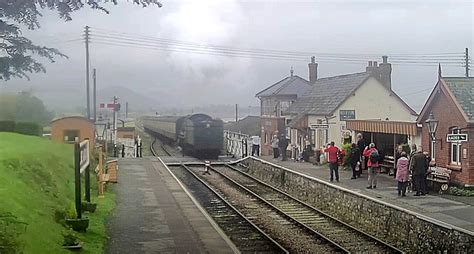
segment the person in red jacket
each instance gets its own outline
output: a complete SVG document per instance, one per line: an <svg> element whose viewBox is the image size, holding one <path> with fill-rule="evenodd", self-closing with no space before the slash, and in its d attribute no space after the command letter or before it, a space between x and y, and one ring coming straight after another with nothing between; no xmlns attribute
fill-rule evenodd
<svg viewBox="0 0 474 254"><path fill-rule="evenodd" d="M375 147L375 143L370 143L370 145L364 149L363 156L367 158L368 160L367 167L368 165L368 185L367 189L374 189L376 188L377 180L377 176L379 173L379 167L380 169L379 160L379 155L378 151Z"/></svg>
<svg viewBox="0 0 474 254"><path fill-rule="evenodd" d="M338 156L341 152L341 150L337 147L336 147L334 142L331 142L324 151L324 152L328 153L328 160L330 171L330 181L333 182L333 177L335 173L335 175L336 181L339 182L338 165Z"/></svg>

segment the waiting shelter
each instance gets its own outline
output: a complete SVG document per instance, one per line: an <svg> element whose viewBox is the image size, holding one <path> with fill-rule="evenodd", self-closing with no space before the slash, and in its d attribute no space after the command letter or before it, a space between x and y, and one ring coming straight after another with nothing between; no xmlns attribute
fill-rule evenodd
<svg viewBox="0 0 474 254"><path fill-rule="evenodd" d="M95 147L95 127L94 123L90 120L84 117L80 116L69 116L66 117L55 119L50 123L51 131L51 139L57 141L67 143L73 143L77 141L79 142L89 138L91 148Z"/></svg>

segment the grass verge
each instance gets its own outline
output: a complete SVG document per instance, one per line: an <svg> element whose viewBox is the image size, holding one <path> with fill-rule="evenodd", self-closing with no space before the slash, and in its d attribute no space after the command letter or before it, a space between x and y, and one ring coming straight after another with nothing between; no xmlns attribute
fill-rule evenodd
<svg viewBox="0 0 474 254"><path fill-rule="evenodd" d="M63 225L55 220L55 216L69 208L74 201L74 184L73 151L72 145L57 143L42 138L11 133L0 132L0 253L69 253L61 247L64 239L63 233L69 231ZM87 233L76 233L83 244L82 253L102 253L106 240L105 219L115 206L114 193L106 193L105 198L92 200L98 203L96 213L89 214L85 212L85 216L90 218L90 225ZM9 223L6 219L14 219L15 223ZM96 176L91 176L92 181Z"/></svg>

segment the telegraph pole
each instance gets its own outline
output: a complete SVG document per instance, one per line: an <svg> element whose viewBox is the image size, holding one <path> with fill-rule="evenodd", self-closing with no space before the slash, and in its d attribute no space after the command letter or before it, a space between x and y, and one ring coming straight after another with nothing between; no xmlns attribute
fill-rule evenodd
<svg viewBox="0 0 474 254"><path fill-rule="evenodd" d="M90 78L89 71L89 26L85 26L85 37L86 57L86 91L87 111L87 119L91 119L90 100L90 98L89 93L90 95L89 86L90 88L89 81L90 83L89 76Z"/></svg>
<svg viewBox="0 0 474 254"><path fill-rule="evenodd" d="M96 94L97 90L96 83L96 70L94 67L93 72L93 118L95 123L97 119L97 109Z"/></svg>
<svg viewBox="0 0 474 254"><path fill-rule="evenodd" d="M469 53L468 48L465 48L465 76L468 77L469 77Z"/></svg>
<svg viewBox="0 0 474 254"><path fill-rule="evenodd" d="M235 104L235 122L238 122L238 104Z"/></svg>

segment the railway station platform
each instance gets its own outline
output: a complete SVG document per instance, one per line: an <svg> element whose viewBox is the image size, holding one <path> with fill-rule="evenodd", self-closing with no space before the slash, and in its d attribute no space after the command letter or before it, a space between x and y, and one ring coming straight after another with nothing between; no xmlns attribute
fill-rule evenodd
<svg viewBox="0 0 474 254"><path fill-rule="evenodd" d="M441 195L431 193L425 196L413 196L415 193L407 193L407 197L399 197L397 194L397 182L393 177L386 174L380 174L378 177L377 189L365 189L368 185L367 176L367 170L363 171L361 178L355 179L351 179L352 175L352 170L343 170L339 168L340 182L332 182L331 184L338 185L345 188L399 207L437 220L463 229L474 234L474 197L458 197L445 194ZM328 166L317 166L307 162L298 162L290 160L286 161L282 161L278 159L274 159L273 156L262 156L258 158L266 161L309 176L325 181L329 183L329 170Z"/></svg>
<svg viewBox="0 0 474 254"><path fill-rule="evenodd" d="M143 158L122 158L118 159L119 167L119 181L114 187L117 205L108 222L107 229L110 237L106 249L106 253L237 253L236 248L223 232L212 222L208 219L207 214L203 213L193 200L156 157L145 157Z"/></svg>

